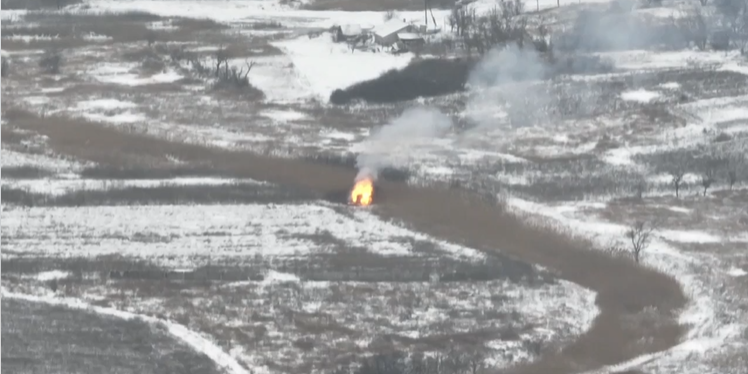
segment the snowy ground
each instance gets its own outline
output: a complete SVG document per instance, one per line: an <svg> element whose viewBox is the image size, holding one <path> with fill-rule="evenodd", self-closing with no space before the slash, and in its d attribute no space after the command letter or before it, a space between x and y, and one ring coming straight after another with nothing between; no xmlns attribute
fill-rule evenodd
<svg viewBox="0 0 748 374"><path fill-rule="evenodd" d="M729 358L737 352L745 351L748 325L744 309L746 300L738 296L746 289L744 267L748 266L748 258L745 253L746 243L742 231L715 233L722 228L719 222L730 222L738 217L720 215L711 217L711 224L706 224L715 234L702 231L675 230L663 228L655 232L653 241L644 255L643 263L673 275L683 284L692 301L680 316L680 322L691 327L682 343L664 352L644 356L598 372L622 371L637 368L648 372L717 373L733 370L741 372L739 367L725 366L740 362L740 358ZM600 217L601 213L610 208L612 204L584 204L571 202L549 206L518 199L509 199L509 206L518 211L550 219L558 225L571 229L596 241L601 248L619 247L628 250L624 234L629 227L627 221L611 221ZM711 251L706 247L693 244L723 243L717 251ZM648 202L638 209L646 209L652 203ZM702 357L696 363L688 357ZM740 214L734 210L722 212L729 214ZM685 213L690 216L696 213L689 210ZM715 213L715 209L707 209L711 213Z"/></svg>
<svg viewBox="0 0 748 374"><path fill-rule="evenodd" d="M613 74L565 77L524 87L528 92L551 92L548 112L528 119L528 126L512 126L507 119L528 114L513 112L503 88L418 101L448 111L462 105L468 109L454 116L472 120L492 119L491 124L466 131L457 129L419 149L408 147L390 159L413 172L412 182L458 180L470 187L500 190L511 208L547 219L597 241L601 248L626 246L622 234L634 219L658 217L662 224L642 261L679 279L691 301L679 319L691 328L676 348L616 366L604 372L638 368L651 373L720 374L735 368L748 336L746 293L748 278L746 195L745 173L731 190L722 173L702 197L703 159L748 153L748 63L736 54L695 50L655 51L633 50L599 54L616 66ZM3 206L3 261L12 261L31 256L66 259L118 255L190 274L196 269L233 263L246 266L232 282L187 287L176 293L148 290L127 280L112 281L80 271L47 268L37 273L3 277L4 292L33 294L47 302L107 304L96 312L163 316L181 322L169 326L176 336L189 336L198 349L242 372L241 364L257 372L272 372L265 360L282 362L289 368L301 368L304 337L314 324L323 324L328 343L312 350L314 359L370 346L373 335L395 333L417 340L428 331L462 332L505 324L523 332L518 339L491 339L493 364L503 365L531 357L527 344L569 339L587 328L596 312L592 293L569 283L554 282L528 286L504 280L447 283L314 281L290 273L294 263L349 248L365 248L361 254L398 259L445 257L472 266L483 258L477 251L429 238L375 218L364 211L343 212L323 203L311 202L295 205L32 207ZM180 141L291 156L328 152L345 156L357 152L372 126L384 124L402 111L402 106L355 106L338 110L326 104L330 92L405 65L414 57L350 50L331 41L329 33L309 37L306 32L344 23L380 24L383 12L301 11L270 0L221 2L175 1L93 1L71 8L73 14L140 10L166 17L201 15L234 26L230 31L202 30L205 40L178 41L210 62L211 51L224 42L244 49L230 63L241 68L247 59L257 63L248 77L266 96L258 103L216 94L175 66L151 73L123 56L144 50L142 39L119 43L100 33L81 33L72 38L86 43L67 55L63 73L53 78L39 75L33 62L46 44L61 39L48 33L5 31L41 27L24 21L24 13L3 11L3 40L23 44L6 54L13 59L13 75L3 81L3 105L24 108L37 113L69 115ZM225 184L248 181L196 178L109 181L77 178L83 168L94 166L46 151L46 140L19 132L20 141L3 141L2 167L32 167L58 174L52 178L3 180L2 186L51 196L84 190L105 191L118 188ZM670 172L674 163L688 169L681 198L673 197ZM49 282L76 282L64 299L52 297ZM284 26L278 30L250 30L242 27L258 20L275 20ZM430 293L430 297L406 308L395 305L408 295ZM169 21L149 22L148 29L180 30ZM641 11L666 18L676 10L658 8ZM646 185L641 203L630 203L641 181ZM421 19L421 12L398 12L402 18ZM296 256L285 268L267 264ZM259 311L248 320L242 318L250 305ZM560 107L568 101L579 103L575 112ZM186 305L178 292L190 294L193 301ZM555 7L555 1L541 1L538 8ZM247 299L231 299L232 292L247 295ZM260 268L260 280L246 280ZM413 244L430 243L428 252ZM475 6L486 10L489 3L480 1ZM268 345L256 347L265 336ZM447 13L435 11L438 20Z"/></svg>
<svg viewBox="0 0 748 374"><path fill-rule="evenodd" d="M358 209L342 214L323 204L298 205L142 206L78 208L26 208L5 206L2 221L5 243L2 260L11 263L31 257L97 260L115 255L156 265L184 274L210 267L230 266L223 277L234 281L214 283L209 294L188 284L181 286L192 295L186 305L182 293L173 293L169 287L136 288L139 280L104 281L106 272L47 270L31 276L4 275L4 283L12 292L47 296L49 282L74 282L75 287L64 295L103 305L114 305L128 313L165 316L171 320L185 321L190 328L208 335L221 346L230 344L219 331L255 329L263 325L262 349L248 349L246 343L230 350L230 355L251 369L272 372L263 362L281 363L292 368L318 361L325 355L345 352L351 340L362 350L376 343L376 337L391 333L412 340L411 345L438 335L499 329L505 332L489 334L485 343L492 350L487 359L497 365L507 365L533 357L527 350L528 345L562 341L586 330L596 314L595 294L568 282L546 281L524 285L505 279L435 283L430 281L388 282L390 269L370 270L381 281L336 281L336 272L364 280L368 275L326 263L342 255L364 266L386 259L407 264L403 270L419 278L422 264L452 258L461 266L480 266L488 260L480 252L436 240L378 220L369 213ZM317 314L329 316L334 322L324 322L333 337L342 333L349 338L317 341L314 350L300 357L298 348L288 343L306 339L311 324L318 325ZM291 322L276 318L281 310L299 315ZM257 280L251 281L257 268L265 268ZM405 302L409 295L430 295ZM247 308L251 306L253 317L246 321ZM223 304L217 315L211 305ZM431 276L442 272L436 265ZM512 330L516 338L503 337ZM129 295L124 303L119 295Z"/></svg>

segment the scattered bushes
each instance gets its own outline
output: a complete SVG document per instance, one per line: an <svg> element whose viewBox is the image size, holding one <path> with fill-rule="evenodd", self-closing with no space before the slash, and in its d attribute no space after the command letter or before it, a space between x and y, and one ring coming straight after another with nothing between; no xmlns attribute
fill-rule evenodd
<svg viewBox="0 0 748 374"><path fill-rule="evenodd" d="M189 60L193 71L199 76L214 79L212 86L213 89L222 90L230 90L248 95L253 99L259 99L263 97L263 92L252 85L247 77L255 63L251 62L245 61L245 66L241 68L229 65L229 54L225 48L221 47L216 51L214 56L215 66L206 65L196 57ZM178 59L182 57L179 52L175 52L172 56L172 60Z"/></svg>
<svg viewBox="0 0 748 374"><path fill-rule="evenodd" d="M375 79L356 84L348 88L335 90L330 97L330 102L336 104L345 104L355 100L362 100L375 103L387 103L414 99L420 97L428 97L442 95L463 90L469 74L472 64L467 61L459 59L427 59L413 62L403 69L399 70L392 70Z"/></svg>

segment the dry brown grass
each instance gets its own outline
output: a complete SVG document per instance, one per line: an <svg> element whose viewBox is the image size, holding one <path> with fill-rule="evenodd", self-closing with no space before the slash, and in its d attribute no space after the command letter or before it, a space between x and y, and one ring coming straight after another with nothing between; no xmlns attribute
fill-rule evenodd
<svg viewBox="0 0 748 374"><path fill-rule="evenodd" d="M228 27L212 20L200 20L181 18L172 19L172 24L178 28L170 30L151 30L146 26L150 22L167 20L155 15L139 12L127 12L99 15L46 13L30 15L26 21L40 24L32 27L17 26L10 28L5 26L2 30L2 35L36 36L40 35L56 37L52 40L32 40L27 42L20 40L3 40L3 50L45 49L53 47L60 48L76 48L91 45L102 45L118 43L129 43L140 42L147 44L149 37L157 41L183 42L197 40L209 40L221 41L226 39L221 32ZM84 40L83 35L93 34L110 37L109 41L94 41Z"/></svg>
<svg viewBox="0 0 748 374"><path fill-rule="evenodd" d="M573 239L553 228L529 225L519 218L487 204L479 198L441 188L420 188L384 181L380 186L388 197L379 201L376 212L384 218L405 222L415 230L486 251L496 251L552 269L563 278L597 292L597 304L601 311L590 330L560 352L547 355L535 363L512 369L511 373L565 373L576 372L622 361L642 353L660 350L673 346L681 335L681 328L674 323L675 312L685 304L686 298L676 280L654 270L638 266L629 260L611 257L600 251L591 250L589 243ZM275 159L254 154L173 143L139 134L126 133L98 124L63 118L43 118L17 111L3 115L12 125L48 136L50 144L56 152L103 164L150 166L165 162L168 155L190 162L211 162L214 168L239 177L248 177L309 189L320 195L350 186L356 170L296 160ZM637 316L654 309L657 323ZM643 340L651 343L639 344Z"/></svg>

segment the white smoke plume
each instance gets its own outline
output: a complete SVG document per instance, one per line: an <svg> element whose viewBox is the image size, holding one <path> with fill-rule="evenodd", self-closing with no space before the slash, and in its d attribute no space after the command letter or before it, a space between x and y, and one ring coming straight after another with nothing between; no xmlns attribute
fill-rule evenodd
<svg viewBox="0 0 748 374"><path fill-rule="evenodd" d="M547 93L538 82L546 78L547 72L547 66L540 55L532 47L520 48L515 45L509 45L505 47L496 48L487 53L471 72L468 79L468 86L473 93L466 106L469 118L474 121L478 129L495 126L501 123L507 123L514 127L528 125L537 121L542 112L538 110L548 103L550 99Z"/></svg>
<svg viewBox="0 0 748 374"><path fill-rule="evenodd" d="M388 124L372 132L369 138L362 145L363 149L357 158L357 166L359 170L356 181L368 177L376 180L380 171L384 168L393 166L399 161L403 161L417 147L443 135L452 127L451 119L436 109L427 107L417 107L407 109L397 118Z"/></svg>
<svg viewBox="0 0 748 374"><path fill-rule="evenodd" d="M502 48L495 48L487 53L470 73L468 80L468 84L473 88L482 88L484 89L507 83L543 79L545 75L545 65L536 51L530 47L522 49L513 44Z"/></svg>

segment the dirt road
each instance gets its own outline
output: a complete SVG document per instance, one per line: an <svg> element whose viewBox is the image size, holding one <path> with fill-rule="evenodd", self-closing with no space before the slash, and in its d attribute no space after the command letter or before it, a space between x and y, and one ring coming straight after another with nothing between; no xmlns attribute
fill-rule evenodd
<svg viewBox="0 0 748 374"><path fill-rule="evenodd" d="M675 280L655 271L641 267L628 260L613 258L591 249L583 241L574 241L551 229L533 226L493 205L461 191L445 189L412 187L401 183L384 182L380 185L385 197L372 209L383 218L397 220L414 229L437 237L487 251L498 251L524 261L537 264L556 272L559 277L574 282L597 292L597 304L601 311L590 330L560 352L548 352L535 363L512 369L512 373L571 373L615 363L646 353L669 348L678 341L682 328L676 324L677 311L685 304L686 299L679 285ZM48 136L50 145L58 152L107 165L160 167L169 158L176 158L189 163L211 165L228 176L251 178L308 189L321 198L349 188L355 175L356 170L305 161L264 157L256 154L175 143L138 134L124 133L103 125L72 120L36 117L28 114L4 115L11 125Z"/></svg>

